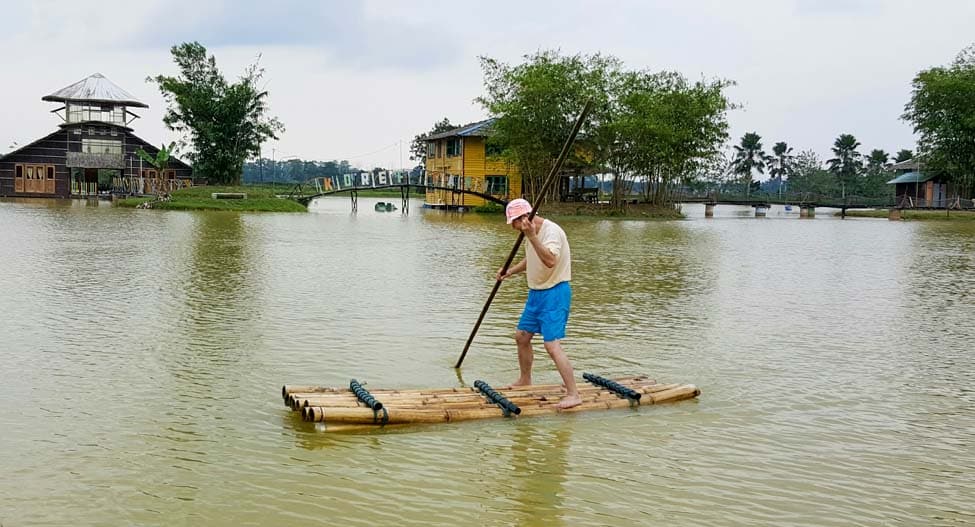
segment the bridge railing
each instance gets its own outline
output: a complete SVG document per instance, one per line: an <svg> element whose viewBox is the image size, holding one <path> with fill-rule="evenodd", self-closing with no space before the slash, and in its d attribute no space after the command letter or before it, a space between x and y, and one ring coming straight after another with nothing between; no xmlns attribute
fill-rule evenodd
<svg viewBox="0 0 975 527"><path fill-rule="evenodd" d="M806 205L824 207L846 208L891 207L895 205L895 200L891 197L870 197L850 195L844 197L832 196L809 192L797 193L772 193L759 191L750 193L718 192L687 193L679 195L678 200L685 202L720 203L763 204Z"/></svg>

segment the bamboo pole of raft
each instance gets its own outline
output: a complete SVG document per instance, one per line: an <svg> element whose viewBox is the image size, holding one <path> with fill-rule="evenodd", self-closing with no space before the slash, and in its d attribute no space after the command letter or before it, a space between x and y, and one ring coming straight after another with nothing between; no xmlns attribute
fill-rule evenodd
<svg viewBox="0 0 975 527"><path fill-rule="evenodd" d="M470 401L485 401L484 396L476 392L460 396L451 396L447 397L418 395L414 397L384 398L383 402L384 406L426 405L463 403ZM357 406L361 404L355 397L319 397L311 396L294 398L291 407L295 409L308 406ZM560 399L565 393L563 389L559 391L533 392L516 392L508 393L505 397L514 402ZM631 388L640 393L653 393L680 386L676 384L663 385L659 383L645 386L635 386ZM580 387L580 395L587 396L591 395L616 396L615 392L595 387Z"/></svg>
<svg viewBox="0 0 975 527"><path fill-rule="evenodd" d="M459 407L385 407L388 413L388 423L395 424L448 421L499 417L503 414L496 405L486 402L474 405ZM544 401L530 401L521 406L522 416L547 414L613 408L623 408L638 405L630 400L611 396L591 397L585 397L581 405L568 409L557 409L558 400ZM318 421L371 424L380 424L374 420L383 416L365 407L330 407L311 406L301 409L303 419L309 421ZM639 405L645 406L691 398L699 394L699 390L691 385L674 385L675 387L647 395L641 399Z"/></svg>
<svg viewBox="0 0 975 527"><path fill-rule="evenodd" d="M383 401L407 397L467 397L480 395L479 391L473 388L464 388L456 390L448 391L422 389L424 390L370 391L373 396ZM499 393L516 395L527 393L534 393L539 394L564 392L564 387L560 384L550 384L548 385L531 385L496 389ZM289 394L288 399L303 398L332 398L355 397L354 393L348 390L332 392L298 392ZM624 382L632 387L640 387L657 384L655 380L648 379L617 381ZM581 384L579 390L605 390L606 388L595 386L591 384Z"/></svg>
<svg viewBox="0 0 975 527"><path fill-rule="evenodd" d="M465 388L408 390L377 390L369 391L372 395L385 404L390 401L405 397L480 397L480 392L473 388ZM346 389L334 389L330 391L304 392L290 392L285 398L285 405L294 408L296 399L322 399L335 398L340 400L345 399L356 399L353 393ZM540 394L564 392L564 387L560 384L544 384L502 388L496 390L503 395L516 395L528 392ZM645 376L620 377L615 381L633 386L643 386L655 384L656 381ZM581 384L579 390L591 390L602 389L589 384Z"/></svg>
<svg viewBox="0 0 975 527"><path fill-rule="evenodd" d="M593 104L592 100L588 100L573 127L556 161L547 177L544 181L537 195L538 197L528 217L529 221L533 219L548 189L556 178L581 127L591 110ZM498 279L495 284L477 320L457 362L454 368L460 368L474 338L492 302L500 287L502 280ZM524 233L521 231L509 255L502 268L501 273L505 273L511 264L524 238Z"/></svg>
<svg viewBox="0 0 975 527"><path fill-rule="evenodd" d="M501 411L496 405L481 408L441 409L387 408L387 424L436 423L491 418L495 418L501 415ZM382 412L378 415L370 409L364 407L354 408L336 408L308 407L302 409L302 418L307 421L332 423L381 424L376 418L382 419ZM521 417L559 413L572 413L590 410L603 409L625 408L635 405L630 400L617 398L607 398L602 400L586 401L579 405L568 409L559 409L555 403L539 406L530 406L522 409ZM695 397L701 392L694 385L682 385L677 387L650 395L640 400L639 406L643 406L674 402Z"/></svg>
<svg viewBox="0 0 975 527"><path fill-rule="evenodd" d="M485 400L484 396L478 392L472 391L467 393L442 394L410 393L404 393L391 397L382 397L381 402L386 406L421 405L428 405L450 403L457 403L465 401L481 401ZM293 394L287 405L296 410L301 407L312 406L359 406L358 399L349 392L340 394L315 394L303 395ZM553 385L550 389L538 390L502 390L498 392L514 402L525 400L533 400L553 398L560 398L565 395L564 387ZM650 393L663 390L677 385L663 385L652 382L647 384L631 383L630 388L642 393ZM581 395L598 393L615 396L614 393L604 388L591 385L585 385L578 387Z"/></svg>
<svg viewBox="0 0 975 527"><path fill-rule="evenodd" d="M396 405L412 402L423 402L431 404L439 402L455 402L467 400L484 400L483 394L474 391L463 394L442 394L406 393L393 396L383 396L381 401L385 405ZM343 394L326 394L292 395L288 405L293 408L310 405L310 403L318 403L322 406L328 406L329 402L340 403L357 403L358 399L351 393ZM500 393L510 399L561 397L565 392L563 388L557 387L548 390L500 391ZM631 384L631 389L638 391L659 391L673 385L664 385L652 383L643 385ZM580 394L601 393L613 393L604 388L589 385L579 387Z"/></svg>
<svg viewBox="0 0 975 527"><path fill-rule="evenodd" d="M290 395L297 394L348 394L352 392L347 388L342 388L305 385L283 385L282 390L282 396L286 401ZM374 395L381 394L413 393L418 392L435 394L444 393L466 393L477 390L471 387L453 387L437 389L372 389L368 390ZM617 382L622 383L632 382L649 383L656 382L645 375L632 375L630 376L623 376L613 379ZM501 388L498 390L548 389L561 387L561 384L539 384L535 385Z"/></svg>

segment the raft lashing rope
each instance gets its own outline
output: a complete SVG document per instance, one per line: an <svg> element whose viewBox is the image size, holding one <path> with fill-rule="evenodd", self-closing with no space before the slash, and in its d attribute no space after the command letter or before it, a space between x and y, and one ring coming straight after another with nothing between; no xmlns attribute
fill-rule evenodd
<svg viewBox="0 0 975 527"><path fill-rule="evenodd" d="M597 386L603 387L615 393L621 397L629 399L633 401L639 401L643 395L630 388L628 388L612 380L590 373L584 373L583 378L587 381Z"/></svg>
<svg viewBox="0 0 975 527"><path fill-rule="evenodd" d="M355 379L350 379L349 389L354 393L358 400L362 402L373 411L373 422L385 425L388 421L389 417L388 410L385 409L382 403L377 400ZM378 414L382 411L382 417Z"/></svg>
<svg viewBox="0 0 975 527"><path fill-rule="evenodd" d="M474 385L486 398L500 407L505 417L508 417L512 414L517 415L521 413L521 409L505 397L496 391L489 385L485 382L481 380L476 380Z"/></svg>

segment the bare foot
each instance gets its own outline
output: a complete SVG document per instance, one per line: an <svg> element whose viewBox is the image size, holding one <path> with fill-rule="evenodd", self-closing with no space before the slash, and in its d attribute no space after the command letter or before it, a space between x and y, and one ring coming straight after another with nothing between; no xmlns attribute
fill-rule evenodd
<svg viewBox="0 0 975 527"><path fill-rule="evenodd" d="M517 387L530 386L532 385L531 379L524 379L520 378L516 381L508 385L503 387L503 389L508 389Z"/></svg>
<svg viewBox="0 0 975 527"><path fill-rule="evenodd" d="M560 401L555 407L561 410L562 409L568 409L582 404L582 400L580 395L577 394L564 397Z"/></svg>

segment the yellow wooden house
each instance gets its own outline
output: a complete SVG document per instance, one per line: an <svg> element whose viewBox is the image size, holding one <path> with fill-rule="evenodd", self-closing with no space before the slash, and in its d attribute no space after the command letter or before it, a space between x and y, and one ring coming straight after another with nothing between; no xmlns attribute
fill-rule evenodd
<svg viewBox="0 0 975 527"><path fill-rule="evenodd" d="M462 209L484 205L490 201L477 193L506 201L522 195L522 180L517 168L488 149L487 140L494 118L427 136L426 180L428 185L435 188L427 189L424 206L429 208Z"/></svg>

